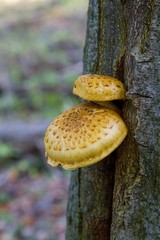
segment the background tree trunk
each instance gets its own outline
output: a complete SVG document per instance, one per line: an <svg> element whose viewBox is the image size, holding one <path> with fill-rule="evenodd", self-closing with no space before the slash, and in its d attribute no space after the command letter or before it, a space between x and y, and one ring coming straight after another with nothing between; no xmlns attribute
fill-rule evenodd
<svg viewBox="0 0 160 240"><path fill-rule="evenodd" d="M159 200L160 188L160 170L159 127L158 122L160 118L159 113L159 85L158 64L160 63L159 48L159 42L160 38L158 17L160 13L158 0L90 0L88 14L88 20L86 41L84 55L84 73L95 73L115 76L125 83L127 90L127 101L122 105L123 116L129 130L128 136L120 147L104 160L95 165L77 170L72 173L70 192L68 203L67 226L67 240L106 240L110 239L139 240L160 239L160 225L158 228L160 212Z"/></svg>

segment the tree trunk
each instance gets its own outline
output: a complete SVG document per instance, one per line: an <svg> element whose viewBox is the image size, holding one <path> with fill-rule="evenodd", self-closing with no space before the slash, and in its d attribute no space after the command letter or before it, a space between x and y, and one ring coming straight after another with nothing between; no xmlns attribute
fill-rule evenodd
<svg viewBox="0 0 160 240"><path fill-rule="evenodd" d="M156 240L160 239L160 221L158 222L160 214L159 198L160 192L160 150L158 147L160 139L158 122L160 118L158 109L160 91L158 79L158 65L160 61L159 51L160 29L158 18L160 13L160 4L158 0L90 0L88 14L88 20L86 41L84 55L84 73L95 73L115 76L125 83L127 90L127 101L122 105L123 116L129 130L127 137L120 147L104 160L95 165L72 172L70 191L68 203L67 224L66 240L105 240L114 239L118 240L122 239L127 240Z"/></svg>
<svg viewBox="0 0 160 240"><path fill-rule="evenodd" d="M116 162L116 167L113 206L111 239L121 239L156 240L160 239L160 145L160 130L159 126L160 114L160 77L159 73L160 61L160 1L146 0L136 1L126 1L124 9L127 25L127 44L125 56L124 73L125 83L128 89L127 96L128 100L124 107L124 117L129 128L129 133L124 145L119 150Z"/></svg>

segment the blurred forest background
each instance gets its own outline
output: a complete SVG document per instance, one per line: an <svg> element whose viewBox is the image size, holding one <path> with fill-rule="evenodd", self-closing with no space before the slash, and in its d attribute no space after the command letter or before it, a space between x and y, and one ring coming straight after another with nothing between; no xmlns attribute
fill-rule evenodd
<svg viewBox="0 0 160 240"><path fill-rule="evenodd" d="M51 120L59 114L81 101L72 95L72 85L78 75L82 73L82 65L83 49L85 38L88 1L84 0L13 0L1 0L0 7L0 240L64 240L65 237L67 197L69 184L70 172L62 170L61 168L51 168L46 162L44 154L43 138L45 130Z"/></svg>

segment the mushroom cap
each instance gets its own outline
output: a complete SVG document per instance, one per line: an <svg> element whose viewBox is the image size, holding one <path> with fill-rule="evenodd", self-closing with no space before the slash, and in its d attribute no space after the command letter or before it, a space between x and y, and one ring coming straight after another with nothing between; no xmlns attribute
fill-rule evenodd
<svg viewBox="0 0 160 240"><path fill-rule="evenodd" d="M73 90L73 94L77 95L82 98L86 100L93 101L107 101L125 99L125 88L122 82L115 78L110 76L99 75L93 74L88 74L80 76L76 81L75 81Z"/></svg>
<svg viewBox="0 0 160 240"><path fill-rule="evenodd" d="M110 109L105 108L92 103L83 103L63 113L56 118L49 126L46 131L44 142L45 143L46 155L48 158L48 163L53 166L58 166L60 163L64 169L69 169L71 170L91 165L101 160L112 152L116 148L121 144L127 133L127 129L125 124L121 117L117 113Z"/></svg>

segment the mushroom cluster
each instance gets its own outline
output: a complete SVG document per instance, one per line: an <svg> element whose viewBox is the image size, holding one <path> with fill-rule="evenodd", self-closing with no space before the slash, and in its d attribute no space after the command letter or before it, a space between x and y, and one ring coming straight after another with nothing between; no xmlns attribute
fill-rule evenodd
<svg viewBox="0 0 160 240"><path fill-rule="evenodd" d="M125 99L125 89L123 83L112 77L93 74L81 75L75 82L73 90L74 94L88 101L78 105L63 113L53 120L53 121L46 130L44 142L45 146L46 155L48 158L48 163L53 166L58 166L59 164L65 169L73 170L81 167L85 167L95 163L103 159L116 149L123 141L127 134L127 128L123 120L119 114L119 109L112 103L107 101L116 100L121 100Z"/></svg>

